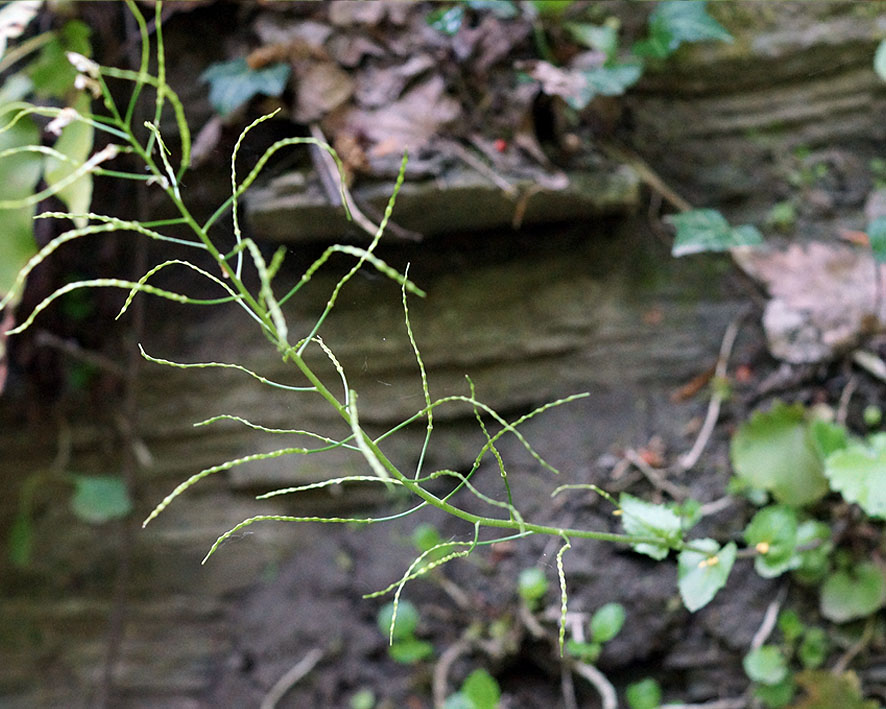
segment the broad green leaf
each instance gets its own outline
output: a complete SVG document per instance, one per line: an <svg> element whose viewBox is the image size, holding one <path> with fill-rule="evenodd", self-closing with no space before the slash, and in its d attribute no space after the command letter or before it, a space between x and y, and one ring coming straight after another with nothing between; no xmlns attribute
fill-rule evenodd
<svg viewBox="0 0 886 709"><path fill-rule="evenodd" d="M657 681L652 678L647 677L635 683L628 685L625 691L625 696L630 709L658 709L662 700L662 694L661 689Z"/></svg>
<svg viewBox="0 0 886 709"><path fill-rule="evenodd" d="M758 511L744 531L744 537L747 544L755 548L758 554L755 558L755 569L764 579L778 576L791 568L797 541L798 523L796 514L792 508L780 505L773 505Z"/></svg>
<svg viewBox="0 0 886 709"><path fill-rule="evenodd" d="M657 36L666 33L670 35L669 49L672 53L684 42L694 42L712 40L732 42L733 38L728 31L707 13L705 1L686 2L681 0L665 0L658 4L649 17L650 33Z"/></svg>
<svg viewBox="0 0 886 709"><path fill-rule="evenodd" d="M0 210L0 296L5 295L13 285L19 271L37 251L33 233L33 218L36 206L26 206L17 208ZM42 156L37 153L23 152L0 158L0 183L4 199L20 199L32 194L40 178L42 167ZM35 123L29 118L24 118L8 130L0 134L0 151L31 145L40 144L40 133ZM0 118L0 126L8 123L10 113Z"/></svg>
<svg viewBox="0 0 886 709"><path fill-rule="evenodd" d="M736 544L730 543L721 548L714 539L703 539L692 541L692 547L701 548L705 553L692 550L683 550L678 557L678 587L685 607L693 613L708 604L725 584L735 560L737 552Z"/></svg>
<svg viewBox="0 0 886 709"><path fill-rule="evenodd" d="M214 64L204 71L200 78L210 84L210 101L214 109L222 116L227 115L258 94L273 96L279 96L285 88L291 71L289 63L277 63L258 70L251 70L244 57L233 60Z"/></svg>
<svg viewBox="0 0 886 709"><path fill-rule="evenodd" d="M820 611L825 618L837 623L841 623L870 615L882 607L886 593L886 581L877 565L872 562L861 562L851 569L837 571L828 576L821 588L820 603Z"/></svg>
<svg viewBox="0 0 886 709"><path fill-rule="evenodd" d="M796 674L796 681L807 695L792 705L792 709L833 709L837 707L841 709L877 709L881 705L876 700L864 700L861 690L861 685L856 674L852 672L848 672L838 675L826 670L805 670Z"/></svg>
<svg viewBox="0 0 886 709"><path fill-rule="evenodd" d="M604 54L608 60L614 56L618 46L618 33L615 27L607 24L597 25L586 23L576 23L570 22L563 25L574 40L587 47L598 51Z"/></svg>
<svg viewBox="0 0 886 709"><path fill-rule="evenodd" d="M866 233L868 234L869 240L875 259L878 264L886 263L886 216L880 216L870 222L867 226Z"/></svg>
<svg viewBox="0 0 886 709"><path fill-rule="evenodd" d="M886 81L886 40L881 40L875 53L874 62L874 68L879 77L884 81Z"/></svg>
<svg viewBox="0 0 886 709"><path fill-rule="evenodd" d="M462 685L461 692L472 702L475 709L496 709L501 697L501 692L497 681L484 669L477 669L470 673Z"/></svg>
<svg viewBox="0 0 886 709"><path fill-rule="evenodd" d="M92 54L89 36L91 31L86 24L77 20L71 20L65 24L52 40L43 46L37 59L28 69L37 96L41 98L52 98L65 100L68 94L74 90L74 82L77 72L67 58L66 52L72 51L87 57Z"/></svg>
<svg viewBox="0 0 886 709"><path fill-rule="evenodd" d="M886 451L881 446L852 442L844 449L835 452L827 458L825 465L825 473L833 489L841 493L846 501L857 504L871 517L886 518ZM869 442L879 440L875 437L870 438Z"/></svg>
<svg viewBox="0 0 886 709"><path fill-rule="evenodd" d="M680 517L665 505L649 503L623 492L618 500L622 515L622 522L625 532L630 535L662 538L662 544L643 543L631 545L635 551L658 560L665 558L673 544L680 540L682 529Z"/></svg>
<svg viewBox="0 0 886 709"><path fill-rule="evenodd" d="M637 63L623 63L617 64L613 63L582 72L587 84L587 91L591 94L585 105L594 97L598 95L609 96L615 96L623 94L625 90L638 81L644 71L642 65Z"/></svg>
<svg viewBox="0 0 886 709"><path fill-rule="evenodd" d="M419 621L419 614L417 608L409 601L404 599L399 601L397 608L396 622L393 631L392 637L395 642L413 637ZM394 603L390 602L380 609L377 616L377 623L380 630L386 637L390 634L391 623L394 615Z"/></svg>
<svg viewBox="0 0 886 709"><path fill-rule="evenodd" d="M738 246L755 246L763 243L763 237L757 229L749 224L733 228L718 210L711 209L700 209L667 216L664 220L675 227L676 235L672 248L672 255L676 257L696 253L725 251Z"/></svg>
<svg viewBox="0 0 886 709"><path fill-rule="evenodd" d="M767 412L756 412L739 429L731 441L730 454L735 473L752 487L767 490L781 503L799 507L820 500L828 491L828 483L823 473L823 464L815 450L804 415L803 407L799 405L787 405L779 401Z"/></svg>
<svg viewBox="0 0 886 709"><path fill-rule="evenodd" d="M88 159L93 146L94 132L92 125L82 121L73 121L64 127L54 146L59 152L75 161L75 165L50 156L46 158L45 178L48 186L52 187L66 178ZM70 212L82 214L88 212L92 199L93 179L91 174L85 174L56 193L57 197L62 200ZM82 91L72 107L81 115L86 116L90 115L90 97ZM73 220L78 228L86 226L88 220L84 217Z"/></svg>
<svg viewBox="0 0 886 709"><path fill-rule="evenodd" d="M812 443L819 457L824 460L835 451L843 449L848 445L849 437L845 427L831 422L820 419L815 419L809 425L809 432Z"/></svg>
<svg viewBox="0 0 886 709"><path fill-rule="evenodd" d="M614 638L620 631L625 621L625 609L620 603L610 602L599 608L593 615L590 622L591 637L594 642L601 643L605 643Z"/></svg>
<svg viewBox="0 0 886 709"><path fill-rule="evenodd" d="M751 651L743 659L743 667L747 675L752 681L767 685L775 685L783 681L787 675L788 669L785 657L780 648L773 645L764 645L759 648Z"/></svg>
<svg viewBox="0 0 886 709"><path fill-rule="evenodd" d="M86 522L97 524L124 517L131 511L132 505L123 479L117 476L106 476L74 475L73 480L75 487L75 492L71 499L71 508L75 515L80 519Z"/></svg>

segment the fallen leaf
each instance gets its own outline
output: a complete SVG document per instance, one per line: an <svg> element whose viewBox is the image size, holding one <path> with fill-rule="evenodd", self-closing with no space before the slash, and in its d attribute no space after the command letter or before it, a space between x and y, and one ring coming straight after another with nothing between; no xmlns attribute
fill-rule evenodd
<svg viewBox="0 0 886 709"><path fill-rule="evenodd" d="M298 77L292 114L293 121L300 123L308 123L322 119L326 114L343 105L350 99L354 92L354 81L349 74L332 62L327 61L312 64L302 73Z"/></svg>
<svg viewBox="0 0 886 709"><path fill-rule="evenodd" d="M420 54L410 58L404 63L392 66L378 67L371 66L358 74L358 81L354 93L356 101L364 108L377 108L388 104L400 97L408 83L422 73L435 66L436 62L428 54Z"/></svg>

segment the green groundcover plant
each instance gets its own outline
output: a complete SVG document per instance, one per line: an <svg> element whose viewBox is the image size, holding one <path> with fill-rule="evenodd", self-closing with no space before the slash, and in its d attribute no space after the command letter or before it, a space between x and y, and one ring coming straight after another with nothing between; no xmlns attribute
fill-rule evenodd
<svg viewBox="0 0 886 709"><path fill-rule="evenodd" d="M275 114L262 116L243 129L231 155L231 195L202 223L189 209L183 178L189 168L191 141L182 103L166 81L161 2L156 2L153 48L147 24L134 0L125 0L141 31L142 51L138 71L101 66L81 51L66 49L72 84L91 94L104 108L95 114L81 95L67 107L47 106L8 95L0 106L0 172L41 155L67 167L57 178L45 174L46 188L38 191L38 167L0 207L30 221L33 208L48 196L59 195L70 211L44 212L34 218L68 220L75 225L29 256L16 275L0 285L0 308L7 316L19 302L28 276L64 244L115 231L192 249L212 258L221 276L182 258L157 262L137 280L106 277L70 282L44 299L4 334L14 336L30 327L45 309L69 292L93 288L122 289L127 295L118 316L123 316L140 293L198 307L235 303L252 323L256 331L303 379L297 386L279 384L241 365L220 362L178 363L141 351L148 361L175 368L235 368L266 386L288 390L293 397L319 397L347 424L349 433L338 440L298 428L279 432L239 419L252 428L298 439L302 444L235 458L194 473L163 498L143 521L147 525L205 477L254 461L289 456L317 455L343 447L360 453L367 472L266 492L259 500L357 481L405 490L412 505L386 517L332 517L265 514L243 520L219 536L204 558L212 557L226 539L255 523L313 522L370 525L405 517L429 505L471 526L468 538L446 541L423 532L415 559L396 582L366 597L394 594L383 619L393 651L426 652L414 643L415 611L410 606L398 623L402 589L411 580L493 543L539 535L559 537L562 542L556 556L561 611L559 647L592 662L624 622L624 610L612 603L593 616L590 642L566 644L567 587L562 558L580 540L593 539L631 546L635 552L660 561L676 555L678 594L690 612L706 606L726 583L736 559L749 556L762 576L770 578L789 572L802 582L821 584L821 615L837 624L869 616L884 605L886 589L880 568L834 549L829 524L809 511L828 494L838 494L875 520L885 516L886 433L855 440L844 427L814 417L801 408L779 404L744 423L731 443L737 489L762 506L744 531L745 550L734 541L690 537L699 505L649 502L625 493L616 498L594 485L563 484L552 495L591 490L607 501L621 521L622 533L541 524L525 518L511 492L506 467L497 447L503 436L514 436L543 470L558 474L521 433L522 424L547 410L587 396L581 393L554 401L510 421L478 399L469 378L464 393L433 399L421 352L410 323L409 298L425 295L407 274L391 267L375 254L403 180L406 156L379 228L367 246L333 245L293 282L281 283L282 247L267 260L256 243L242 235L238 217L238 202L278 151L294 146L315 146L339 160L329 146L310 138L294 137L273 142L244 177L238 169L238 154L254 128ZM334 353L321 339L323 325L348 283L361 268L370 268L400 285L404 322L422 384L423 406L382 435L372 436L361 426L358 395ZM63 191L95 174L145 182L164 193L178 216L159 222L89 212L84 186L75 196ZM434 415L442 407L468 404L485 439L469 471L424 470L425 453L434 429ZM753 226L733 227L715 210L695 210L671 218L677 232L674 255L758 244L762 237ZM287 320L286 306L332 258L350 258L351 266L335 285L313 324L296 332ZM414 469L402 470L382 452L384 442L406 426L424 421L426 434ZM160 271L184 268L214 285L219 296L205 299L157 287L151 282ZM780 651L759 649L745 661L752 680L767 686L784 681ZM81 129L76 151L41 145L34 118L50 119L54 130ZM472 478L486 459L491 457L501 477L498 496L486 495L475 487ZM521 593L530 606L544 594L546 583L533 571L520 579ZM232 216L234 248L224 249L209 231L226 213ZM320 350L338 374L332 382L322 379L305 357L307 350ZM178 135L175 157L159 129L163 112L172 112ZM153 119L135 126L136 104L150 94L153 99ZM105 494L80 480L78 503L88 517L91 498ZM461 693L498 697L480 674ZM120 154L136 158L145 170L119 170L107 167ZM470 494L488 506L487 514L470 513L460 501ZM877 260L882 260L882 223L869 228ZM130 85L125 106L118 103L108 81ZM657 691L638 684L636 706L647 706ZM443 477L452 480L451 490L441 495L430 483ZM111 142L92 153L92 133L102 134ZM128 514L128 501L119 501L113 517ZM201 425L232 417L214 416Z"/></svg>

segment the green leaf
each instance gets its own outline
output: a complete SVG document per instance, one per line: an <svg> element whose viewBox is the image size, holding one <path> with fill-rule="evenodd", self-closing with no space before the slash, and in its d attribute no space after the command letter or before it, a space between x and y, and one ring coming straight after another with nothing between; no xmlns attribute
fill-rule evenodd
<svg viewBox="0 0 886 709"><path fill-rule="evenodd" d="M615 27L607 24L599 25L569 22L563 25L575 41L589 48L603 53L609 61L614 55L618 46L618 33Z"/></svg>
<svg viewBox="0 0 886 709"><path fill-rule="evenodd" d="M574 0L532 0L532 4L541 16L554 18L561 15L573 4Z"/></svg>
<svg viewBox="0 0 886 709"><path fill-rule="evenodd" d="M50 156L46 158L45 178L48 186L52 187L66 178L88 159L93 146L94 134L94 126L82 121L73 121L64 127L54 146L56 150L74 160L77 164L72 164ZM56 195L67 207L70 212L82 214L88 212L92 200L93 184L92 174L87 173L58 191ZM90 97L82 91L72 107L81 115L90 116ZM88 220L84 217L74 220L77 227L85 227Z"/></svg>
<svg viewBox="0 0 886 709"><path fill-rule="evenodd" d="M419 640L414 638L410 638L402 640L395 641L388 649L390 657L397 662L403 664L413 664L422 660L432 655L434 650L432 645L428 642Z"/></svg>
<svg viewBox="0 0 886 709"><path fill-rule="evenodd" d="M411 540L414 547L420 552L425 552L441 543L442 539L437 529L433 524L427 523L420 523L414 530L411 536Z"/></svg>
<svg viewBox="0 0 886 709"><path fill-rule="evenodd" d="M19 271L37 251L33 233L33 218L36 206L26 206L17 208L0 210L0 296L5 295L13 285ZM23 152L0 158L0 181L4 200L21 199L32 194L40 178L42 167L42 156L37 153ZM29 118L24 118L8 130L0 134L0 151L31 145L40 144L40 133L35 123ZM9 119L4 117L0 119L0 125L6 125Z"/></svg>
<svg viewBox="0 0 886 709"><path fill-rule="evenodd" d="M67 95L74 89L74 82L77 72L67 59L66 52L72 51L87 57L92 55L89 37L91 31L86 24L77 20L73 20L66 23L53 39L42 47L38 58L27 68L33 83L35 92L38 97L65 100Z"/></svg>
<svg viewBox="0 0 886 709"><path fill-rule="evenodd" d="M131 511L132 506L124 480L118 476L72 475L75 491L71 499L71 508L75 515L83 521L94 524L100 524L111 520L125 517Z"/></svg>
<svg viewBox="0 0 886 709"><path fill-rule="evenodd" d="M886 518L886 449L877 445L866 445L860 442L852 442L845 449L836 451L828 457L825 463L825 474L830 481L832 489L838 492L849 502L856 503L871 517ZM868 441L873 444L877 439L873 435Z"/></svg>
<svg viewBox="0 0 886 709"><path fill-rule="evenodd" d="M773 645L764 645L759 648L748 653L743 659L743 667L747 675L752 681L767 685L775 685L781 682L786 678L788 671L787 662L780 648Z"/></svg>
<svg viewBox="0 0 886 709"><path fill-rule="evenodd" d="M747 544L755 548L758 554L755 558L755 569L764 579L778 576L791 568L797 541L798 523L795 511L787 506L772 505L759 511L744 530L744 537Z"/></svg>
<svg viewBox="0 0 886 709"><path fill-rule="evenodd" d="M797 536L797 547L811 547L797 553L792 564L794 578L801 583L810 584L819 584L829 569L829 558L833 548L830 526L817 520L807 520L799 525Z"/></svg>
<svg viewBox="0 0 886 709"><path fill-rule="evenodd" d="M638 63L613 63L582 72L582 74L586 81L586 89L589 95L585 105L594 97L598 95L609 96L616 96L624 94L625 90L637 82L643 73L643 66ZM583 108L583 106L576 106L576 108Z"/></svg>
<svg viewBox="0 0 886 709"><path fill-rule="evenodd" d="M806 631L806 627L795 610L788 609L781 612L778 617L777 625L785 640L789 645L793 645Z"/></svg>
<svg viewBox="0 0 886 709"><path fill-rule="evenodd" d="M646 502L623 492L619 499L619 505L622 515L622 522L625 532L630 535L662 538L662 544L642 543L631 545L636 552L647 555L657 560L665 558L673 545L681 539L682 527L680 517L665 505Z"/></svg>
<svg viewBox="0 0 886 709"><path fill-rule="evenodd" d="M481 668L470 673L462 685L461 693L468 698L476 709L496 709L501 697L501 691L498 683L486 670Z"/></svg>
<svg viewBox="0 0 886 709"><path fill-rule="evenodd" d="M463 23L465 11L463 5L460 4L451 6L441 6L429 13L426 19L426 23L434 29L448 36L453 36L458 33Z"/></svg>
<svg viewBox="0 0 886 709"><path fill-rule="evenodd" d="M580 642L574 639L569 639L566 643L566 649L568 654L587 664L595 664L602 650L602 646L597 642Z"/></svg>
<svg viewBox="0 0 886 709"><path fill-rule="evenodd" d="M600 643L605 643L614 638L620 631L623 626L625 619L625 609L620 603L610 602L599 608L593 615L590 622L591 637L593 642Z"/></svg>
<svg viewBox="0 0 886 709"><path fill-rule="evenodd" d="M718 210L710 209L699 209L665 217L665 221L675 227L676 235L672 248L672 255L676 257L703 252L716 252L725 251L738 246L755 246L763 243L763 237L757 229L749 224L733 228Z"/></svg>
<svg viewBox="0 0 886 709"><path fill-rule="evenodd" d="M821 460L825 460L830 454L847 446L849 441L849 437L845 427L822 419L815 419L809 425L809 433L814 447Z"/></svg>
<svg viewBox="0 0 886 709"><path fill-rule="evenodd" d="M772 685L756 684L753 689L753 693L755 698L760 700L764 706L770 709L779 709L783 707L787 707L791 701L796 691L796 687L793 676L790 672L781 682Z"/></svg>
<svg viewBox="0 0 886 709"><path fill-rule="evenodd" d="M732 542L721 548L714 539L703 539L692 541L692 547L701 548L705 553L692 550L683 550L678 557L678 587L685 607L693 613L708 604L725 584L735 560L737 551L736 545Z"/></svg>
<svg viewBox="0 0 886 709"><path fill-rule="evenodd" d="M739 429L731 441L730 454L735 473L751 487L769 491L779 502L798 507L817 501L828 493L828 483L823 473L823 464L816 452L805 420L803 407L799 405L789 406L777 400L769 412L756 412Z"/></svg>
<svg viewBox="0 0 886 709"><path fill-rule="evenodd" d="M820 609L823 616L836 623L842 623L867 616L878 610L883 604L886 591L886 582L880 569L872 562L861 562L851 569L836 571L827 578L821 588Z"/></svg>
<svg viewBox="0 0 886 709"><path fill-rule="evenodd" d="M401 599L397 606L396 622L393 632L393 638L395 642L413 637L419 621L419 613L416 607L409 600ZM394 613L394 602L389 602L379 610L377 617L377 624L383 635L387 637L390 632L391 623Z"/></svg>
<svg viewBox="0 0 886 709"><path fill-rule="evenodd" d="M227 115L258 94L273 96L279 96L285 88L291 71L289 63L276 63L258 70L252 70L248 65L245 58L239 58L230 61L212 64L200 77L202 81L210 84L210 101L214 109L222 116Z"/></svg>
<svg viewBox="0 0 886 709"><path fill-rule="evenodd" d="M660 706L662 698L661 688L656 680L647 677L635 683L629 684L624 692L630 709L656 709Z"/></svg>
<svg viewBox="0 0 886 709"><path fill-rule="evenodd" d="M886 81L886 40L881 40L881 41L876 50L874 58L874 68L879 77L884 81Z"/></svg>
<svg viewBox="0 0 886 709"><path fill-rule="evenodd" d="M649 17L650 33L660 41L666 35L671 36L667 46L669 52L673 52L684 42L694 42L712 40L733 42L732 35L721 25L707 13L705 1L686 2L679 0L665 0L658 4Z"/></svg>
<svg viewBox="0 0 886 709"><path fill-rule="evenodd" d="M875 259L878 264L886 263L886 216L880 216L870 222L867 226L866 233L868 234L869 240Z"/></svg>
<svg viewBox="0 0 886 709"><path fill-rule="evenodd" d="M828 635L824 629L819 627L812 627L806 632L800 645L797 654L804 668L809 669L815 669L823 665L829 653L830 645Z"/></svg>
<svg viewBox="0 0 886 709"><path fill-rule="evenodd" d="M546 593L548 586L548 581L544 571L536 567L521 570L518 579L518 593L527 603L531 605L541 599Z"/></svg>

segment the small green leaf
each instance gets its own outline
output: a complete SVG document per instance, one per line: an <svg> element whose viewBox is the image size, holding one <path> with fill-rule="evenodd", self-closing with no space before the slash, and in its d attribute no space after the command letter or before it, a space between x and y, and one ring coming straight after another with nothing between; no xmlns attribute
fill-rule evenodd
<svg viewBox="0 0 886 709"><path fill-rule="evenodd" d="M548 582L547 578L542 570L536 567L532 567L521 571L518 578L518 593L528 604L532 605L544 596L548 587Z"/></svg>
<svg viewBox="0 0 886 709"><path fill-rule="evenodd" d="M725 584L735 560L737 551L736 545L732 542L721 548L713 538L692 541L692 547L704 549L705 553L692 550L683 550L678 557L678 586L680 594L686 608L693 612L707 605Z"/></svg>
<svg viewBox="0 0 886 709"><path fill-rule="evenodd" d="M376 705L376 696L372 689L367 687L359 690L352 695L349 704L349 709L373 709Z"/></svg>
<svg viewBox="0 0 886 709"><path fill-rule="evenodd" d="M724 251L740 246L755 246L763 243L763 237L757 229L749 224L733 228L718 210L710 209L698 209L665 217L665 221L675 227L676 235L672 248L672 255L678 257L695 253Z"/></svg>
<svg viewBox="0 0 886 709"><path fill-rule="evenodd" d="M817 520L807 520L799 525L797 535L797 548L810 547L796 553L795 560L792 564L794 578L801 583L810 584L817 584L821 582L829 568L829 558L833 548L830 526Z"/></svg>
<svg viewBox="0 0 886 709"><path fill-rule="evenodd" d="M631 545L636 552L647 555L657 560L665 558L673 545L681 539L682 529L681 518L665 505L649 503L622 492L619 502L624 530L629 535L661 538L661 544L643 543Z"/></svg>
<svg viewBox="0 0 886 709"><path fill-rule="evenodd" d="M879 264L886 263L886 216L880 216L870 222L867 226L866 232L876 261Z"/></svg>
<svg viewBox="0 0 886 709"><path fill-rule="evenodd" d="M625 695L630 709L658 709L661 703L662 697L661 689L657 681L652 678L645 678L637 682L628 685L625 691Z"/></svg>
<svg viewBox="0 0 886 709"><path fill-rule="evenodd" d="M591 637L593 642L600 643L605 643L614 638L620 631L625 621L625 608L619 603L610 602L599 608L593 615L590 622Z"/></svg>
<svg viewBox="0 0 886 709"><path fill-rule="evenodd" d="M849 441L849 437L845 427L822 419L815 419L809 425L809 432L812 443L820 459L825 460L830 454L847 446Z"/></svg>
<svg viewBox="0 0 886 709"><path fill-rule="evenodd" d="M848 570L839 570L828 576L821 588L820 609L823 616L836 623L841 623L870 615L882 607L886 590L886 582L880 569L872 562L862 562Z"/></svg>
<svg viewBox="0 0 886 709"><path fill-rule="evenodd" d="M554 18L563 14L575 0L532 0L532 4L541 16Z"/></svg>
<svg viewBox="0 0 886 709"><path fill-rule="evenodd" d="M658 4L650 15L649 22L651 33L659 38L667 34L671 36L668 45L669 52L673 52L684 42L694 42L710 40L732 42L733 38L728 31L706 12L706 1L686 2L679 0L665 0Z"/></svg>
<svg viewBox="0 0 886 709"><path fill-rule="evenodd" d="M767 685L775 685L781 682L786 678L788 671L787 662L780 648L773 645L764 645L759 648L748 653L743 659L743 667L747 675L752 681Z"/></svg>
<svg viewBox="0 0 886 709"><path fill-rule="evenodd" d="M755 558L755 569L764 579L778 576L791 568L797 541L798 523L796 514L793 509L786 506L775 505L759 510L744 531L745 542L759 553Z"/></svg>
<svg viewBox="0 0 886 709"><path fill-rule="evenodd" d="M585 105L594 97L598 95L609 96L616 96L624 94L625 90L637 82L642 75L643 71L642 65L638 63L613 63L582 72L582 74L586 81L587 90L590 95Z"/></svg>
<svg viewBox="0 0 886 709"><path fill-rule="evenodd" d="M118 476L72 475L75 491L71 499L71 508L75 515L83 521L95 524L100 524L111 520L125 517L131 511L132 506L124 480Z"/></svg>
<svg viewBox="0 0 886 709"><path fill-rule="evenodd" d="M481 668L470 673L462 685L461 692L472 702L475 709L496 709L501 697L501 691L498 683L486 670Z"/></svg>
<svg viewBox="0 0 886 709"><path fill-rule="evenodd" d="M886 81L886 40L881 40L881 41L876 50L874 58L874 68L879 77L884 81Z"/></svg>
<svg viewBox="0 0 886 709"><path fill-rule="evenodd" d="M806 631L806 626L801 620L797 612L792 609L788 609L783 611L779 614L777 624L785 640L789 645L793 645Z"/></svg>
<svg viewBox="0 0 886 709"><path fill-rule="evenodd" d="M872 404L865 407L862 414L865 425L869 428L876 428L883 422L883 411L881 407ZM886 220L884 220L884 232L886 232Z"/></svg>
<svg viewBox="0 0 886 709"><path fill-rule="evenodd" d="M222 116L227 115L258 94L273 96L279 96L285 88L291 71L289 63L276 63L258 70L252 70L248 65L245 58L239 58L230 61L212 64L200 77L202 81L210 84L210 101L216 111Z"/></svg>
<svg viewBox="0 0 886 709"><path fill-rule="evenodd" d="M798 657L805 669L815 669L823 665L828 656L830 645L828 635L824 629L819 627L812 627L806 632L798 649Z"/></svg>
<svg viewBox="0 0 886 709"><path fill-rule="evenodd" d="M411 540L414 547L420 552L426 552L441 543L442 539L437 529L433 524L427 523L420 523L414 530L411 536Z"/></svg>
<svg viewBox="0 0 886 709"><path fill-rule="evenodd" d="M589 664L595 664L602 650L602 646L597 642L580 642L574 639L569 639L566 643L566 650L569 655L578 659L582 662Z"/></svg>
<svg viewBox="0 0 886 709"><path fill-rule="evenodd" d="M450 6L442 6L437 8L429 13L426 19L426 23L434 29L448 36L453 36L458 33L463 23L465 10L461 4Z"/></svg>
<svg viewBox="0 0 886 709"><path fill-rule="evenodd" d="M618 33L615 27L607 24L597 25L586 23L576 23L570 22L563 25L575 41L589 48L602 53L606 56L607 60L613 58L618 46Z"/></svg>
<svg viewBox="0 0 886 709"><path fill-rule="evenodd" d="M781 503L799 507L816 501L828 493L828 482L823 473L823 465L812 442L802 406L798 405L789 406L777 400L769 412L755 412L739 429L731 441L730 454L736 474L747 482L750 487L768 490Z"/></svg>
<svg viewBox="0 0 886 709"><path fill-rule="evenodd" d="M842 495L848 502L857 503L869 516L886 519L886 450L881 446L852 442L845 449L836 451L828 457L825 463L825 474L830 481L831 487ZM872 436L867 443L871 444L875 442L877 436Z"/></svg>
<svg viewBox="0 0 886 709"><path fill-rule="evenodd" d="M781 682L772 685L760 684L756 684L753 689L754 697L762 702L763 706L768 707L768 709L780 709L788 706L796 692L796 687L793 675L789 673Z"/></svg>
<svg viewBox="0 0 886 709"><path fill-rule="evenodd" d="M401 599L397 606L396 622L393 632L393 638L395 642L413 637L419 621L419 613L416 607L409 600ZM394 613L394 602L389 602L379 610L377 617L377 623L380 630L386 637L390 634L391 623Z"/></svg>
<svg viewBox="0 0 886 709"><path fill-rule="evenodd" d="M422 660L432 655L434 650L432 645L428 642L419 640L414 638L395 641L388 649L390 657L395 661L402 664L413 664Z"/></svg>

